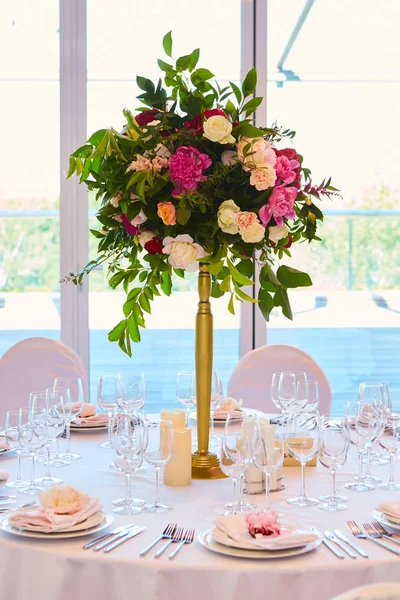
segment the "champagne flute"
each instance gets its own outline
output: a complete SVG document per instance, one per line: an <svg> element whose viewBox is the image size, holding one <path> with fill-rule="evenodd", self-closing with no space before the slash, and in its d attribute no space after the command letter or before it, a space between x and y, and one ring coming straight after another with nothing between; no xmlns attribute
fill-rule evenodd
<svg viewBox="0 0 400 600"><path fill-rule="evenodd" d="M82 410L84 402L83 380L79 377L68 378L64 377L58 377L54 379L53 389L56 391L61 388L69 390L70 398L70 404L65 406L66 434L66 451L60 455L60 458L69 462L82 458L81 454L71 452L70 447L70 425L80 414Z"/></svg>
<svg viewBox="0 0 400 600"><path fill-rule="evenodd" d="M196 405L196 395L193 389L194 373L186 371L182 371L177 373L176 393L176 397L179 403L185 408L186 412L186 426L189 427L189 421L190 413Z"/></svg>
<svg viewBox="0 0 400 600"><path fill-rule="evenodd" d="M336 474L338 466L344 465L347 459L347 455L349 443L343 433L342 427L338 428L337 423L331 420L329 416L321 416L320 421L320 428L318 457L321 464L330 470L331 478L331 494L327 496L323 497L325 501L318 505L320 509L328 511L337 511L346 509L347 506L337 494L336 489Z"/></svg>
<svg viewBox="0 0 400 600"><path fill-rule="evenodd" d="M283 464L284 454L284 433L281 426L270 424L268 419L263 418L257 418L257 422L255 436L253 446L253 460L256 467L264 473L266 482L265 487L265 502L264 511L270 511L270 485L271 471L275 471L281 468Z"/></svg>
<svg viewBox="0 0 400 600"><path fill-rule="evenodd" d="M31 462L32 466L31 473L31 480L29 486L20 490L21 494L35 495L44 488L35 484L35 454L39 449L43 448L46 442L45 409L30 410L29 408L21 408L19 412L18 430L19 432L19 440L21 447L27 449L31 454Z"/></svg>
<svg viewBox="0 0 400 600"><path fill-rule="evenodd" d="M144 374L141 373L136 375L123 375L119 374L117 378L117 404L124 412L136 412L144 407L145 403L145 383Z"/></svg>
<svg viewBox="0 0 400 600"><path fill-rule="evenodd" d="M157 428L157 432L149 438L147 446L144 455L145 460L151 465L155 466L156 476L156 487L155 502L152 504L144 504L144 510L148 512L160 513L171 510L171 507L160 502L159 485L159 476L161 468L173 457L174 435L173 427L171 421L160 420Z"/></svg>
<svg viewBox="0 0 400 600"><path fill-rule="evenodd" d="M107 412L108 418L108 440L98 445L100 448L111 449L113 448L112 441L112 424L114 412L118 406L117 401L118 396L117 377L111 376L100 376L98 380L97 399L98 404L103 411Z"/></svg>
<svg viewBox="0 0 400 600"><path fill-rule="evenodd" d="M288 451L301 463L301 489L299 497L287 499L287 503L301 507L306 507L318 504L318 500L313 498L307 498L305 490L305 469L306 463L314 458L318 452L319 430L318 411L309 411L300 413L293 413L289 416L287 426L287 441ZM315 423L314 427L310 429L310 423Z"/></svg>
<svg viewBox="0 0 400 600"><path fill-rule="evenodd" d="M8 447L16 451L18 468L17 477L14 481L7 481L7 486L19 490L26 488L29 484L29 482L23 480L21 473L21 458L22 450L19 438L19 410L11 410L6 413L5 428L5 439Z"/></svg>

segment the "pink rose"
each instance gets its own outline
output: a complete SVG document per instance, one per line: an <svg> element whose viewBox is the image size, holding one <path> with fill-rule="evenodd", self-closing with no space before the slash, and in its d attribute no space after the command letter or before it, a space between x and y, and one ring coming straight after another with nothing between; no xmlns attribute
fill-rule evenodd
<svg viewBox="0 0 400 600"><path fill-rule="evenodd" d="M237 223L240 229L245 231L250 230L253 226L256 221L257 223L257 215L253 212L239 212L237 215Z"/></svg>
<svg viewBox="0 0 400 600"><path fill-rule="evenodd" d="M282 156L277 157L275 167L277 178L287 185L294 182L297 176L297 170L300 164L297 160L289 160L286 156L282 155Z"/></svg>
<svg viewBox="0 0 400 600"><path fill-rule="evenodd" d="M170 178L176 187L172 195L175 197L182 195L186 191L192 192L196 190L199 183L208 178L202 173L213 163L207 155L202 153L194 147L188 146L182 146L172 155L169 161L170 173Z"/></svg>
<svg viewBox="0 0 400 600"><path fill-rule="evenodd" d="M260 534L264 536L279 536L281 532L281 527L278 521L278 514L274 511L265 512L263 511L252 511L245 514L244 518L251 536L256 538L256 534Z"/></svg>
<svg viewBox="0 0 400 600"><path fill-rule="evenodd" d="M132 219L131 224L136 227L140 226L142 224L146 221L147 221L147 217L144 213L142 209L137 216Z"/></svg>
<svg viewBox="0 0 400 600"><path fill-rule="evenodd" d="M157 213L165 225L176 225L176 210L174 205L170 202L162 202L157 204Z"/></svg>
<svg viewBox="0 0 400 600"><path fill-rule="evenodd" d="M283 217L290 219L295 219L296 214L293 208L295 199L298 193L298 189L295 187L286 187L281 185L274 188L268 201L259 211L259 216L262 222L265 227L270 221L272 217L275 221L276 225L280 227L280 226L284 225Z"/></svg>

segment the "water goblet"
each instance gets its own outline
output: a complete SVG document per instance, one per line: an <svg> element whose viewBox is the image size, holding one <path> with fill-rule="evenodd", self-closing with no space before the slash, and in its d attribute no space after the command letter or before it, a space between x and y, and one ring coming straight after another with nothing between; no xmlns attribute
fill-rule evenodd
<svg viewBox="0 0 400 600"><path fill-rule="evenodd" d="M114 453L114 462L117 468L124 472L126 481L126 493L122 506L119 500L113 503L117 506L113 510L116 514L133 515L141 512L140 503L144 505L144 501L138 500L131 497L130 482L131 474L135 472L142 464L146 438L144 421L138 416L131 413L117 413L114 416L112 436L112 441Z"/></svg>
<svg viewBox="0 0 400 600"><path fill-rule="evenodd" d="M237 485L242 473L244 473L250 463L252 453L251 440L249 433L249 429L244 424L244 418L235 418L228 414L221 444L221 468L224 473L232 478L233 486L233 490L232 503L227 514L233 514L241 512L236 496Z"/></svg>
<svg viewBox="0 0 400 600"><path fill-rule="evenodd" d="M136 412L144 407L145 403L145 384L144 373L132 375L123 375L119 374L117 378L117 404L124 412Z"/></svg>
<svg viewBox="0 0 400 600"><path fill-rule="evenodd" d="M253 461L256 467L265 474L265 502L264 511L270 511L270 486L271 472L276 471L282 467L284 456L284 432L282 426L270 424L268 419L262 417L257 419L256 428L252 451L253 457Z"/></svg>
<svg viewBox="0 0 400 600"><path fill-rule="evenodd" d="M196 394L194 384L195 379L194 372L182 371L177 373L176 392L176 397L179 403L185 408L186 412L186 426L189 427L189 419L190 413L196 405Z"/></svg>
<svg viewBox="0 0 400 600"><path fill-rule="evenodd" d="M7 446L11 449L15 450L17 455L17 463L18 467L17 476L14 481L7 481L7 487L19 490L26 488L29 484L29 482L23 480L21 473L21 459L22 449L19 437L19 410L11 410L6 413L5 428L5 438Z"/></svg>
<svg viewBox="0 0 400 600"><path fill-rule="evenodd" d="M297 387L296 377L295 373L291 372L281 372L279 379L278 388L278 399L279 403L285 414L291 413L292 407L296 401L296 385Z"/></svg>
<svg viewBox="0 0 400 600"><path fill-rule="evenodd" d="M39 398L41 394L42 395L44 399L43 401L39 403L38 408L45 408L45 390L40 390L36 391L30 392L29 404L29 408L32 409L33 405L33 400L35 396ZM35 452L35 460L36 464L39 463L44 463L46 462L46 458L44 450L44 446Z"/></svg>
<svg viewBox="0 0 400 600"><path fill-rule="evenodd" d="M212 380L211 397L210 426L210 432L209 443L214 446L219 444L219 438L215 435L214 418L214 412L220 403L223 397L223 386L218 374L217 371L214 371Z"/></svg>
<svg viewBox="0 0 400 600"><path fill-rule="evenodd" d="M54 387L46 389L46 402L48 402L48 398L53 399L53 395L57 399L54 405L54 410L58 412L60 416L62 415L65 427L67 418L66 413L66 407L71 403L70 398L70 393L69 388L58 388L55 392ZM55 441L55 448L56 446L55 454L53 458L51 458L51 466L58 468L61 467L65 467L70 465L70 461L61 458L59 451L59 435Z"/></svg>
<svg viewBox="0 0 400 600"><path fill-rule="evenodd" d="M359 386L359 402L366 404L370 404L379 410L384 417L384 403L383 384L379 382L362 382ZM362 478L366 483L373 483L382 482L381 478L371 475L371 465L372 443L366 445L365 460L367 466L366 471ZM378 440L381 434L383 433L386 419L381 420L381 426L374 441Z"/></svg>
<svg viewBox="0 0 400 600"><path fill-rule="evenodd" d="M384 465L389 463L389 457L381 452L378 452L371 449L368 457L367 455L364 456L363 461L368 463L370 469L370 465L377 466ZM392 402L392 396L389 384L388 382L381 382L382 388L384 411L386 415L386 422L389 415L390 415ZM375 444L379 441L385 430L385 423L382 423L381 431L378 434Z"/></svg>
<svg viewBox="0 0 400 600"><path fill-rule="evenodd" d="M382 436L380 441L383 446L389 453L390 465L390 473L388 481L385 483L381 483L378 487L383 490L396 491L400 489L400 484L396 483L394 473L396 456L400 446L400 402L396 399L392 399L391 408L391 413L387 421L388 428L387 429Z"/></svg>
<svg viewBox="0 0 400 600"><path fill-rule="evenodd" d="M46 436L45 446L46 452L46 471L44 477L36 480L36 483L48 487L62 483L62 479L58 478L52 477L50 473L50 463L51 465L50 454L51 444L61 436L65 428L63 404L70 401L69 396L64 392L60 391L54 392L52 388L46 391L44 415L45 436ZM33 410L35 410L43 399L35 396L33 399ZM36 426L42 431L43 423L37 423Z"/></svg>
<svg viewBox="0 0 400 600"><path fill-rule="evenodd" d="M70 398L70 403L65 405L66 438L66 451L60 455L60 458L65 460L68 462L82 458L81 454L71 452L70 445L70 425L80 414L82 410L84 402L83 380L79 377L70 378L62 377L57 377L54 381L53 388L55 392L60 388L69 390Z"/></svg>
<svg viewBox="0 0 400 600"><path fill-rule="evenodd" d="M34 410L27 408L21 408L19 412L19 419L18 423L19 439L20 445L31 453L31 480L29 486L19 490L21 494L35 495L44 488L37 485L35 481L35 455L39 449L43 448L46 442L45 410L41 408Z"/></svg>
<svg viewBox="0 0 400 600"><path fill-rule="evenodd" d="M339 426L327 416L320 416L320 426L318 456L319 460L322 465L330 470L331 478L331 494L322 497L323 501L319 506L320 509L332 512L347 509L347 506L337 494L336 489L336 476L337 468L345 464L349 445L349 440L344 436L341 425Z"/></svg>
<svg viewBox="0 0 400 600"><path fill-rule="evenodd" d="M117 381L117 377L111 376L100 376L98 380L97 397L98 406L108 414L108 440L98 445L100 448L111 449L113 448L112 441L112 426L114 411L118 407L117 400L118 394Z"/></svg>
<svg viewBox="0 0 400 600"><path fill-rule="evenodd" d="M319 390L318 381L314 380L306 379L308 380L301 380L297 381L296 394L296 399L295 406L299 408L300 411L303 410L307 411L312 410L318 410L319 398Z"/></svg>
<svg viewBox="0 0 400 600"><path fill-rule="evenodd" d="M293 413L289 416L287 426L287 443L288 451L301 463L301 489L299 497L287 499L289 504L301 507L306 507L318 504L318 500L313 498L307 498L305 490L305 471L306 463L314 458L318 452L319 426L318 412L314 410L300 413ZM310 429L310 423L314 426Z"/></svg>
<svg viewBox="0 0 400 600"><path fill-rule="evenodd" d="M173 457L174 433L171 421L160 420L156 433L150 437L144 455L146 462L155 467L156 475L156 487L155 502L152 504L145 504L144 510L148 512L160 513L171 510L171 507L160 502L159 485L159 475L161 468Z"/></svg>

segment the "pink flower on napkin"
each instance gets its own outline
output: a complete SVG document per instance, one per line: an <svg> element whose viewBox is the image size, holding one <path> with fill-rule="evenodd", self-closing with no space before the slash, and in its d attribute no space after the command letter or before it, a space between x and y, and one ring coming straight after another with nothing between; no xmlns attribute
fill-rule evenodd
<svg viewBox="0 0 400 600"><path fill-rule="evenodd" d="M277 536L281 534L281 527L278 521L278 514L274 511L265 512L261 511L252 511L244 515L245 521L247 525L249 533L254 537L258 534L262 534L264 536Z"/></svg>
<svg viewBox="0 0 400 600"><path fill-rule="evenodd" d="M82 407L82 410L80 414L80 418L86 418L94 416L96 413L96 407L94 404L88 403L84 403Z"/></svg>
<svg viewBox="0 0 400 600"><path fill-rule="evenodd" d="M72 487L62 485L50 487L49 489L39 492L39 498L45 512L57 514L67 514L71 515L81 510L90 500L88 494L79 491Z"/></svg>

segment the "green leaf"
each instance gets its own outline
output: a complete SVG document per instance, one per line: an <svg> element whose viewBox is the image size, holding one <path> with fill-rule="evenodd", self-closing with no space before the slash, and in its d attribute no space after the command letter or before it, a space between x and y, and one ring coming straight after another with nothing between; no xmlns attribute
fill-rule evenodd
<svg viewBox="0 0 400 600"><path fill-rule="evenodd" d="M182 71L184 71L188 69L191 63L191 55L186 55L179 57L176 62L176 66L177 70Z"/></svg>
<svg viewBox="0 0 400 600"><path fill-rule="evenodd" d="M275 294L274 299L274 306L281 306L283 314L289 319L292 320L293 316L291 308L290 303L286 289L280 287Z"/></svg>
<svg viewBox="0 0 400 600"><path fill-rule="evenodd" d="M170 274L169 271L163 271L161 274L161 288L165 295L170 296L172 291L172 279Z"/></svg>
<svg viewBox="0 0 400 600"><path fill-rule="evenodd" d="M254 91L256 87L257 81L257 72L255 68L252 68L247 74L242 84L242 89L244 97L251 95Z"/></svg>
<svg viewBox="0 0 400 600"><path fill-rule="evenodd" d="M211 296L214 298L218 298L223 296L225 292L221 290L220 286L219 286L218 282L214 277L213 280L211 290Z"/></svg>
<svg viewBox="0 0 400 600"><path fill-rule="evenodd" d="M207 69L203 68L200 68L193 72L191 76L191 80L194 85L198 84L198 83L206 81L214 77L213 73Z"/></svg>
<svg viewBox="0 0 400 600"><path fill-rule="evenodd" d="M234 83L230 81L231 82L229 82L235 96L238 103L239 105L241 102L242 98L242 94L239 87Z"/></svg>
<svg viewBox="0 0 400 600"><path fill-rule="evenodd" d="M174 271L177 276L184 279L185 277L185 271L183 269L175 268L174 267Z"/></svg>
<svg viewBox="0 0 400 600"><path fill-rule="evenodd" d="M234 315L235 314L234 305L234 294L232 293L230 297L230 299L228 305L228 310L230 313Z"/></svg>
<svg viewBox="0 0 400 600"><path fill-rule="evenodd" d="M190 56L191 58L189 68L190 71L193 71L197 64L200 56L200 49L198 48L192 52Z"/></svg>
<svg viewBox="0 0 400 600"><path fill-rule="evenodd" d="M67 176L67 179L72 176L75 171L76 161L76 159L71 155L69 159L69 168Z"/></svg>
<svg viewBox="0 0 400 600"><path fill-rule="evenodd" d="M176 211L176 219L179 225L185 225L188 221L189 220L191 215L191 211L187 209L183 209L179 207L178 207Z"/></svg>
<svg viewBox="0 0 400 600"><path fill-rule="evenodd" d="M312 285L312 281L308 274L297 270L291 267L285 266L287 265L283 265L278 268L277 273L277 277L281 284L287 288L307 287Z"/></svg>
<svg viewBox="0 0 400 600"><path fill-rule="evenodd" d="M235 287L235 291L237 295L238 296L243 300L248 301L253 303L257 303L258 301L258 300L250 296L244 292L243 291L241 288L237 287Z"/></svg>
<svg viewBox="0 0 400 600"><path fill-rule="evenodd" d="M141 293L142 289L141 287L135 287L137 288L133 288L129 293L127 297L127 301L134 299Z"/></svg>
<svg viewBox="0 0 400 600"><path fill-rule="evenodd" d="M128 323L128 332L130 337L133 341L137 343L140 342L140 335L139 328L134 315L132 314L127 321Z"/></svg>
<svg viewBox="0 0 400 600"><path fill-rule="evenodd" d="M230 292L231 281L231 277L232 276L228 275L221 281L219 285L220 289L224 292Z"/></svg>
<svg viewBox="0 0 400 600"><path fill-rule="evenodd" d="M233 279L238 283L242 285L253 285L253 281L241 273L240 272L233 264L228 257L227 262L228 266Z"/></svg>
<svg viewBox="0 0 400 600"><path fill-rule="evenodd" d="M125 331L127 325L127 321L125 319L121 321L108 333L108 340L111 341L118 341Z"/></svg>
<svg viewBox="0 0 400 600"><path fill-rule="evenodd" d="M150 314L151 312L151 310L149 300L145 295L143 292L139 297L139 303L141 307L142 307L144 311Z"/></svg>
<svg viewBox="0 0 400 600"><path fill-rule="evenodd" d="M162 42L164 51L165 53L168 57L172 57L172 31L169 31L164 37Z"/></svg>
<svg viewBox="0 0 400 600"><path fill-rule="evenodd" d="M265 133L260 129L254 126L249 124L246 124L242 126L240 125L233 130L235 134L239 134L243 136L251 138L258 137L262 137Z"/></svg>
<svg viewBox="0 0 400 600"><path fill-rule="evenodd" d="M274 301L271 295L266 291L262 288L260 288L258 293L258 297L259 303L258 305L264 318L268 323L269 317L271 312L274 307Z"/></svg>
<svg viewBox="0 0 400 600"><path fill-rule="evenodd" d="M256 97L244 104L243 109L242 107L241 112L244 112L247 116L255 111L258 107L262 103L263 99L262 97Z"/></svg>
<svg viewBox="0 0 400 600"><path fill-rule="evenodd" d="M236 112L236 110L237 110L235 106L231 100L228 100L226 104L226 105L225 109L227 113L232 115L232 114Z"/></svg>
<svg viewBox="0 0 400 600"><path fill-rule="evenodd" d="M155 87L153 82L149 79L141 76L137 76L136 79L137 84L139 88L152 95L155 94Z"/></svg>
<svg viewBox="0 0 400 600"><path fill-rule="evenodd" d="M161 70L167 72L173 69L172 65L170 65L162 60L160 59L158 59L157 63Z"/></svg>
<svg viewBox="0 0 400 600"><path fill-rule="evenodd" d="M122 272L118 272L111 277L108 282L111 288L115 289L122 281L125 277L127 272L123 271Z"/></svg>
<svg viewBox="0 0 400 600"><path fill-rule="evenodd" d="M261 284L264 281L270 281L276 288L280 286L280 282L277 278L271 267L267 264L262 267L262 268L260 272L259 279Z"/></svg>
<svg viewBox="0 0 400 600"><path fill-rule="evenodd" d="M209 263L208 268L209 273L212 275L218 275L218 274L221 270L224 264L224 261L220 260L222 261L213 262Z"/></svg>
<svg viewBox="0 0 400 600"><path fill-rule="evenodd" d="M252 278L252 277L254 273L254 264L252 260L250 259L244 259L235 265L238 271L244 275L250 278Z"/></svg>

